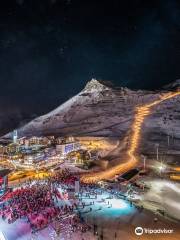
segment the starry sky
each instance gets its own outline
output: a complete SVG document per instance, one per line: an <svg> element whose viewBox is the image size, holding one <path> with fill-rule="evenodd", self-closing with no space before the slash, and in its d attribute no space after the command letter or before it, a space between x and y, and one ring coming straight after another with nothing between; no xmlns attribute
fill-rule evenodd
<svg viewBox="0 0 180 240"><path fill-rule="evenodd" d="M132 88L154 89L180 78L180 2L173 0L154 0L149 1L139 0L128 0L124 1L116 0L15 0L5 0L0 2L0 110L0 131L1 135L23 124L27 121L35 117L48 112L79 92L92 77L102 80L112 81L114 85Z"/></svg>

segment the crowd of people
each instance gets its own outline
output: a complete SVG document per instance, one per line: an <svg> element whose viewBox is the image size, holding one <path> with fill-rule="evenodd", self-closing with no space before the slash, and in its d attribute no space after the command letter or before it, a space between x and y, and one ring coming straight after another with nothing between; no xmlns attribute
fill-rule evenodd
<svg viewBox="0 0 180 240"><path fill-rule="evenodd" d="M78 176L71 175L73 174L68 170L70 169L64 169L64 170L57 172L52 176L49 179L49 180L51 183L56 185L57 184L65 184L70 185L74 184L74 183L78 178Z"/></svg>
<svg viewBox="0 0 180 240"><path fill-rule="evenodd" d="M49 207L50 208L54 208L54 204L47 184L40 184L36 183L31 186L28 186L24 188L16 189L15 191L11 192L9 199L5 203L1 211L2 211L2 215L3 219L7 218L9 222L10 223L15 221L16 219L21 218L25 216L31 216L31 214L40 212Z"/></svg>
<svg viewBox="0 0 180 240"><path fill-rule="evenodd" d="M61 201L68 199L62 198L58 191L59 185L63 190L63 197L66 193L66 189L72 186L77 179L77 177L75 177L70 173L68 169L66 169L56 173L54 175L43 180L30 180L25 183L18 188L7 194L0 208L0 215L4 221L6 221L10 224L14 222L18 219L25 218L30 225L32 232L33 233L43 228L48 226L50 223L58 229L63 226L63 221L68 220L69 225L72 231L80 230L82 231L86 230L85 224L80 224L80 218L76 215L74 210L77 209L77 205L75 202L70 204L69 201ZM56 226L59 225L59 228Z"/></svg>

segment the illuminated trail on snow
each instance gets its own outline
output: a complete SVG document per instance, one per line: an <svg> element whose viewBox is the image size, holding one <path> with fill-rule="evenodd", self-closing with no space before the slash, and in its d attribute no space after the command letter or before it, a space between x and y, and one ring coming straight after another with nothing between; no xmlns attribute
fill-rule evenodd
<svg viewBox="0 0 180 240"><path fill-rule="evenodd" d="M124 173L133 168L137 166L138 160L137 152L140 142L142 125L146 117L151 114L151 108L159 104L164 101L175 97L180 95L180 91L176 92L171 92L163 94L160 98L160 99L156 100L151 103L145 104L146 105L136 107L134 119L131 128L132 135L131 133L129 148L127 151L127 161L124 163L119 164L106 170L100 172L85 174L81 177L81 181L85 183L94 183L104 179L110 179L114 177L115 175Z"/></svg>

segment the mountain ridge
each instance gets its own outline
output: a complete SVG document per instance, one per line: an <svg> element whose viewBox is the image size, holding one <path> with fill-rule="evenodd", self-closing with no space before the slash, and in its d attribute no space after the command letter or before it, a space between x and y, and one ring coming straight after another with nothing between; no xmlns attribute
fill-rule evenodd
<svg viewBox="0 0 180 240"><path fill-rule="evenodd" d="M135 112L135 107L138 105L144 105L160 98L162 94L172 89L179 88L179 80L172 83L167 87L165 89L153 91L141 90L133 90L126 88L117 88L108 84L108 86L104 82L93 79L86 84L85 88L76 95L52 111L31 121L27 124L19 129L18 132L19 137L26 136L45 136L43 135L66 136L70 135L77 136L113 137L116 137L122 139L126 136L132 123ZM143 130L144 134L149 140L144 141L145 147L149 147L153 148L153 141L162 141L160 136L165 136L172 133L172 129L174 129L173 138L177 140L174 149L176 150L180 141L180 128L179 130L180 122L180 98L177 97L168 101L155 108L154 109L151 116L147 120L143 126L147 127ZM2 138L12 138L12 133L9 133ZM168 120L170 115L174 116L172 121Z"/></svg>

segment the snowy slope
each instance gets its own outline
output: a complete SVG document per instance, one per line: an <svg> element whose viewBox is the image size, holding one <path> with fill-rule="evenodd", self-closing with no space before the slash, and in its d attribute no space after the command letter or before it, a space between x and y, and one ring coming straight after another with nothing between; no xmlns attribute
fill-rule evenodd
<svg viewBox="0 0 180 240"><path fill-rule="evenodd" d="M18 130L18 136L47 135L54 135L58 136L64 135L87 136L110 136L122 138L127 134L133 119L135 106L140 105L159 99L160 95L169 90L175 89L180 86L180 81L178 80L167 86L162 91L142 91L144 90L133 91L126 88L114 88L98 81L94 79L92 79L81 92L54 110L47 114L37 118ZM174 140L175 138L178 147L180 136L180 97L175 97L155 107L151 116L150 115L145 123L146 128L143 133L148 135L148 141L147 146L151 145L154 141L165 141L163 136L171 135ZM8 133L5 137L10 137L12 133Z"/></svg>

